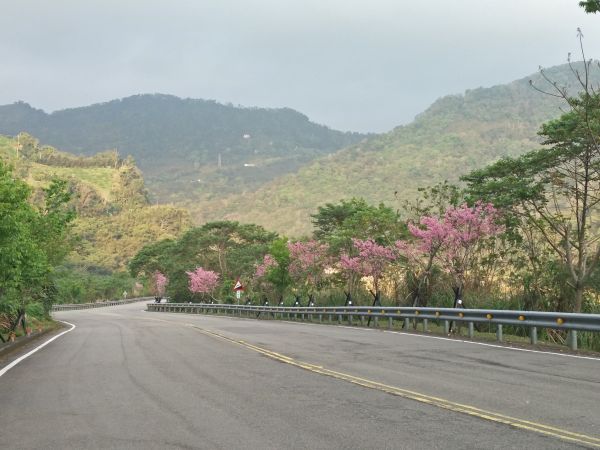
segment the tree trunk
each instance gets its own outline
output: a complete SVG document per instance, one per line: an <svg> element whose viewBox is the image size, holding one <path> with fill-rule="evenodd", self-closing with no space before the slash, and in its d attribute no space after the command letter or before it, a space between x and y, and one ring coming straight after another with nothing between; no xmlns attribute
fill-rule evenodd
<svg viewBox="0 0 600 450"><path fill-rule="evenodd" d="M575 299L574 310L572 310L576 313L580 313L582 309L583 298L584 286L577 284L575 290Z"/></svg>
<svg viewBox="0 0 600 450"><path fill-rule="evenodd" d="M376 290L374 294L373 291L370 291L374 298L374 300L372 306L381 306L381 300L380 302L381 294L379 290ZM367 326L370 326L371 318L371 316L370 315L367 322Z"/></svg>
<svg viewBox="0 0 600 450"><path fill-rule="evenodd" d="M18 312L18 316L15 322L11 325L11 329L10 330L11 332L15 332L15 331L19 325L24 319L24 317L25 313L23 309L19 309Z"/></svg>
<svg viewBox="0 0 600 450"><path fill-rule="evenodd" d="M463 307L461 297L460 299L462 292L462 286L458 285L459 286L453 286L453 291L455 295L454 302L454 308L461 307ZM454 320L450 322L449 330L450 334L453 330L454 324ZM460 304L459 300L461 300Z"/></svg>
<svg viewBox="0 0 600 450"><path fill-rule="evenodd" d="M344 292L344 293L346 297L345 304L344 306L348 306L352 303L352 299L351 292Z"/></svg>
<svg viewBox="0 0 600 450"><path fill-rule="evenodd" d="M412 294L413 300L412 305L413 307L417 307L419 306L420 298L418 290L418 288L414 290L413 290Z"/></svg>
<svg viewBox="0 0 600 450"><path fill-rule="evenodd" d="M459 305L459 301L460 299L462 303L461 297L462 293L462 286L455 286L452 288L455 295L453 308L457 308Z"/></svg>

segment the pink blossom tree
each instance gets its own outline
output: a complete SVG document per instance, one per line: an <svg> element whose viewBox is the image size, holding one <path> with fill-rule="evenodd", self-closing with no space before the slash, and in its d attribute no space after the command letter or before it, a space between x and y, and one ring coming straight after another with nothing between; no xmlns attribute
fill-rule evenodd
<svg viewBox="0 0 600 450"><path fill-rule="evenodd" d="M340 266L343 270L356 273L362 276L371 277L373 281L373 290L368 290L374 298L373 305L381 304L381 280L385 272L391 263L397 259L396 251L392 248L380 245L370 239L366 240L352 239L354 248L358 251L358 255L353 257L346 255L342 255L340 259Z"/></svg>
<svg viewBox="0 0 600 450"><path fill-rule="evenodd" d="M423 291L425 287L429 282L434 262L440 250L447 242L450 236L450 229L444 221L434 216L423 216L420 220L420 227L412 223L407 224L409 231L414 238L412 241L398 240L395 244L397 250L400 256L404 261L405 265L415 282L412 291L412 300L413 306L419 306L420 303L426 304L426 299L424 298Z"/></svg>
<svg viewBox="0 0 600 450"><path fill-rule="evenodd" d="M290 276L297 286L299 286L301 291L307 293L309 298L309 305L315 303L315 291L321 288L326 276L325 269L330 266L332 261L328 254L329 250L329 245L313 241L289 243L287 244L290 256L289 271ZM295 300L299 302L298 295Z"/></svg>
<svg viewBox="0 0 600 450"><path fill-rule="evenodd" d="M497 224L499 216L498 212L492 204L479 202L471 207L465 204L458 207L448 208L441 219L434 216L425 216L420 219L420 227L409 224L409 229L415 240L410 243L399 241L395 244L402 255L410 262L421 267L420 281L428 279L433 264L437 263L443 271L449 275L454 295L454 307L461 305L466 276L476 260L482 244L502 232L504 228ZM417 296L422 294L418 291Z"/></svg>
<svg viewBox="0 0 600 450"><path fill-rule="evenodd" d="M168 277L159 271L155 271L152 278L154 287L154 290L157 297L161 297L165 294L165 290L167 285L169 281Z"/></svg>
<svg viewBox="0 0 600 450"><path fill-rule="evenodd" d="M357 258L353 258L343 252L338 263L339 274L346 285L344 291L346 297L345 302L345 306L352 306L352 295L358 284L362 275L360 273L361 271L360 264Z"/></svg>
<svg viewBox="0 0 600 450"><path fill-rule="evenodd" d="M269 254L265 254L262 262L256 265L256 269L254 275L254 279L261 279L265 277L269 269L273 267L277 266L277 262L274 257Z"/></svg>
<svg viewBox="0 0 600 450"><path fill-rule="evenodd" d="M193 272L186 272L189 279L189 290L193 293L198 293L202 295L209 295L212 300L216 300L212 297L212 293L218 284L219 278L219 274L215 272L198 267Z"/></svg>
<svg viewBox="0 0 600 450"><path fill-rule="evenodd" d="M270 269L278 266L277 260L270 254L266 254L263 258L262 262L258 263L255 270L252 280L252 285L258 289L262 291L274 291L275 287L271 281L268 276ZM266 301L267 297L266 295L263 301Z"/></svg>
<svg viewBox="0 0 600 450"><path fill-rule="evenodd" d="M478 256L478 251L483 243L503 232L505 228L498 224L499 214L491 203L477 202L472 208L465 204L458 207L449 208L444 215L444 222L448 230L448 237L439 254L439 258L442 267L450 276L455 297L454 304L455 308L460 303L467 273L472 267Z"/></svg>

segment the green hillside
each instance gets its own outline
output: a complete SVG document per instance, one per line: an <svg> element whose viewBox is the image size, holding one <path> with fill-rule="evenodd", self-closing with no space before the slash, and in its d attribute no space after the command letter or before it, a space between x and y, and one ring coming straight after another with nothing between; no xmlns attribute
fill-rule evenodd
<svg viewBox="0 0 600 450"><path fill-rule="evenodd" d="M14 136L23 131L36 136L43 142L73 153L90 155L110 147L133 156L144 173L152 198L164 203L186 199L190 191L192 195L209 195L236 193L252 190L283 174L293 172L314 159L360 141L366 136L356 133L344 133L310 122L306 116L289 108L276 109L235 107L210 101L178 98L173 96L157 95L139 95L85 107L62 110L48 114L23 102L0 106L0 133Z"/></svg>
<svg viewBox="0 0 600 450"><path fill-rule="evenodd" d="M538 146L537 130L543 122L560 115L560 101L536 91L528 84L531 78L536 85L544 86L539 74L504 85L470 90L461 95L448 96L438 100L412 123L320 159L301 169L298 173L281 177L253 193L197 203L195 213L197 220L211 220L217 217L256 223L279 232L294 235L306 234L311 230L309 215L315 211L318 205L354 196L363 197L371 202L380 202L399 207L404 200L412 198L420 187L434 184L444 180L457 181L460 176L506 155L517 155ZM548 77L567 86L573 79L567 65L547 70Z"/></svg>
<svg viewBox="0 0 600 450"><path fill-rule="evenodd" d="M132 97L99 105L47 114L22 103L0 107L0 129L15 131L25 126L39 130L45 141L58 140L72 151L117 147L134 153L139 159L149 183L150 198L163 204L173 204L187 208L195 223L226 219L255 223L287 235L302 235L311 231L309 216L322 204L356 196L374 203L383 202L396 208L413 197L419 187L432 185L444 180L457 181L460 176L505 156L521 154L538 146L537 130L542 123L559 115L561 104L556 98L536 92L528 82L532 78L537 86L549 87L537 74L508 84L471 90L439 99L411 123L384 134L367 137L338 132L310 123L306 117L290 109L274 110L233 107L210 102L158 95ZM101 153L102 164L91 167L80 156L76 165L55 152L37 152L26 175L31 183L36 183L36 164L52 166L57 174L73 175L81 187L91 191L89 198L81 208L84 216L90 208L96 214L115 201L113 183L121 183L115 173L115 151ZM546 74L560 85L571 85L574 78L567 65L547 69ZM350 143L342 151L333 149Z"/></svg>
<svg viewBox="0 0 600 450"><path fill-rule="evenodd" d="M47 146L41 146L37 140L27 134L20 134L16 139L0 135L0 158L14 167L16 175L29 183L34 189L33 201L41 195L41 189L48 186L53 177L67 180L73 196L72 205L77 213L74 229L78 240L76 250L68 257L68 264L73 264L89 271L102 273L123 269L131 258L146 244L162 239L176 237L190 225L189 214L181 209L164 205L149 205L141 173L130 158L121 159L115 151L100 153L91 157L78 157Z"/></svg>

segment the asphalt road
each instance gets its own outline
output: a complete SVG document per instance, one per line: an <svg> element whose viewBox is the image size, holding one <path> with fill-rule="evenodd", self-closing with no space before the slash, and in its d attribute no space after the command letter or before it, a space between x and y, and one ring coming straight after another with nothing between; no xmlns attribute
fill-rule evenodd
<svg viewBox="0 0 600 450"><path fill-rule="evenodd" d="M600 448L600 361L487 346L409 334L335 326L194 315L145 312L143 303L58 313L54 316L77 326L0 376L0 449L85 449L114 448L137 449L329 449L504 449Z"/></svg>

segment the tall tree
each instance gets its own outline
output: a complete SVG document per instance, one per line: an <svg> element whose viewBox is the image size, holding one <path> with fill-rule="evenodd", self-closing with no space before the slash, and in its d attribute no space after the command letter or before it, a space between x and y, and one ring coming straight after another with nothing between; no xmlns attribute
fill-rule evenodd
<svg viewBox="0 0 600 450"><path fill-rule="evenodd" d="M341 252L352 252L354 247L351 239L356 238L365 240L370 239L381 245L389 245L404 234L405 226L400 220L398 212L382 203L376 206L370 205L363 199L354 198L350 200L342 200L336 204L329 203L318 208L318 212L311 216L315 229L314 234L315 238L330 245L332 251L337 254Z"/></svg>
<svg viewBox="0 0 600 450"><path fill-rule="evenodd" d="M24 182L15 179L10 171L0 161L0 313L10 324L11 332L21 323L25 326L24 320L26 308L33 302L41 302L48 310L51 303L53 290L51 276L53 266L60 264L70 250L69 225L73 219L73 215L66 205L70 197L66 189L66 183L56 180L45 190L45 205L39 209L33 206L29 201L31 190Z"/></svg>
<svg viewBox="0 0 600 450"><path fill-rule="evenodd" d="M468 184L472 195L481 198L494 199L497 204L506 206L514 215L533 225L563 264L569 273L569 285L573 291L571 307L574 312L581 312L584 292L600 261L600 228L596 225L600 217L600 95L597 86L593 86L591 73L595 66L586 60L582 49L583 69L579 70L572 65L572 72L579 84L580 92L577 96L570 96L567 89L548 79L551 90L537 89L546 94L564 99L570 109L559 118L542 125L539 133L543 138L544 148L530 152L518 158L505 158L486 168L474 172L463 178ZM579 37L581 45L582 39L581 32Z"/></svg>
<svg viewBox="0 0 600 450"><path fill-rule="evenodd" d="M340 264L343 269L348 271L352 271L364 277L371 277L374 288L369 290L373 297L373 305L381 305L381 280L390 263L396 260L397 256L393 248L381 245L372 240L367 240L353 239L353 244L358 253L356 256L341 255Z"/></svg>
<svg viewBox="0 0 600 450"><path fill-rule="evenodd" d="M310 304L315 304L315 294L322 286L326 276L326 270L331 264L331 259L328 254L329 250L328 244L323 244L316 241L313 240L305 242L288 243L290 257L289 272L291 277L299 288L302 293L308 294Z"/></svg>
<svg viewBox="0 0 600 450"><path fill-rule="evenodd" d="M427 300L424 294L425 288L430 281L433 267L437 256L440 250L449 238L448 227L435 216L422 216L419 221L420 227L410 222L408 227L413 239L411 240L399 240L395 244L406 270L407 280L412 280L411 293L413 306L426 306Z"/></svg>

